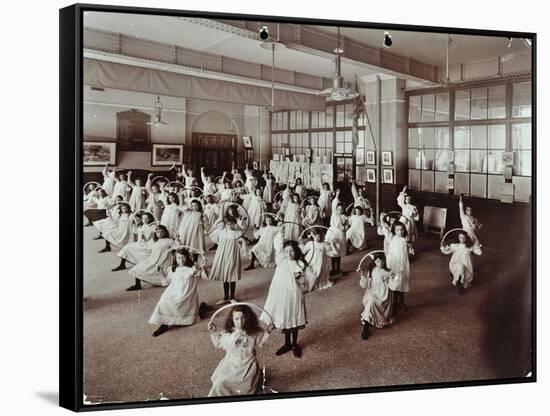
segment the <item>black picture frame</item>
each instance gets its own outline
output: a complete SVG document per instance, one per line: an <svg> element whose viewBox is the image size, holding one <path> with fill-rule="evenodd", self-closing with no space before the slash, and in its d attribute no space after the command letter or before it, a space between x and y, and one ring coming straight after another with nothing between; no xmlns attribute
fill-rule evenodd
<svg viewBox="0 0 550 416"><path fill-rule="evenodd" d="M180 144L170 143L153 143L151 151L151 166L162 166L171 167L174 163L177 165L181 165L185 163L184 156L184 146ZM157 151L162 149L177 149L179 153L178 157L174 159L173 154L166 154L166 160L159 160L158 156Z"/></svg>
<svg viewBox="0 0 550 416"><path fill-rule="evenodd" d="M469 29L361 22L342 22L333 20L234 14L117 6L76 4L59 10L59 36L60 134L59 154L60 158L59 249L59 325L59 403L62 407L76 411L84 411L167 406L206 403L211 403L321 396L468 386L478 386L517 383L528 383L537 381L536 305L536 200L536 192L532 194L531 207L532 229L532 282L531 373L524 377L515 377L499 379L458 381L435 383L320 390L266 395L141 401L137 402L90 404L84 402L83 381L83 289L82 198L79 193L83 184L83 74L83 12L88 11L152 14L217 19L242 19L272 22L324 25L332 25L429 32L439 32L476 35L491 35L530 39L532 44L532 138L533 142L532 161L533 172L536 172L536 142L537 118L536 71L537 39L535 33ZM537 189L536 174L532 178L532 188Z"/></svg>

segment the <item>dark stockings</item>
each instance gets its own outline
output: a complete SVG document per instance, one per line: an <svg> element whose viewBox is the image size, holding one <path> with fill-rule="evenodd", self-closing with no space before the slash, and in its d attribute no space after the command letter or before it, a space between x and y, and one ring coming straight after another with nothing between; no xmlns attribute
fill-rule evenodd
<svg viewBox="0 0 550 416"><path fill-rule="evenodd" d="M113 272L123 270L127 269L126 268L126 266L125 259L121 259L119 266L116 266L118 267L112 269Z"/></svg>
<svg viewBox="0 0 550 416"><path fill-rule="evenodd" d="M141 280L140 280L136 278L135 280L135 284L126 289L126 291L132 291L141 290L142 288L141 284Z"/></svg>
<svg viewBox="0 0 550 416"><path fill-rule="evenodd" d="M340 273L341 271L340 269L341 257L333 257L331 258L332 268L332 273L335 274Z"/></svg>
<svg viewBox="0 0 550 416"><path fill-rule="evenodd" d="M253 253L251 253L251 261L249 265L249 266L246 267L245 270L251 270L255 268L255 261L257 260L255 254Z"/></svg>
<svg viewBox="0 0 550 416"><path fill-rule="evenodd" d="M105 247L101 250L98 252L101 253L107 252L111 251L111 246L109 241L105 240Z"/></svg>
<svg viewBox="0 0 550 416"><path fill-rule="evenodd" d="M226 300L231 299L235 299L236 283L237 282L225 282L223 283L224 293L224 299Z"/></svg>

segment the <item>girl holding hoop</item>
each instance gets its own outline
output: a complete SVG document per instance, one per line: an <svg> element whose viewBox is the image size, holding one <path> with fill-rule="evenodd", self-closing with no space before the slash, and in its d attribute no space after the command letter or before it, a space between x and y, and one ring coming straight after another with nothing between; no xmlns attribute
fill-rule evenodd
<svg viewBox="0 0 550 416"><path fill-rule="evenodd" d="M199 299L197 289L197 279L204 273L203 269L197 268L189 251L184 248L174 249L175 253L167 279L171 282L162 294L149 320L150 324L161 325L153 332L152 336L156 337L167 331L173 326L190 326L197 322L200 317L199 310Z"/></svg>
<svg viewBox="0 0 550 416"><path fill-rule="evenodd" d="M204 254L206 245L205 240L204 216L202 212L202 205L198 199L192 199L190 203L190 210L184 213L177 230L178 238L182 245L192 247L197 253ZM196 253L192 255L196 258Z"/></svg>
<svg viewBox="0 0 550 416"><path fill-rule="evenodd" d="M449 265L449 269L453 278L452 285L457 287L460 294L464 294L466 289L470 286L473 280L473 275L474 271L472 261L472 252L478 256L482 255L481 246L478 242L474 245L466 230L459 230L458 235L458 243L444 244L445 237L443 238L440 249L443 254L452 254L452 255Z"/></svg>
<svg viewBox="0 0 550 416"><path fill-rule="evenodd" d="M412 204L412 197L406 193L408 187L405 185L403 188L402 192L398 195L397 200L398 205L401 207L403 216L408 220L404 223L406 228L407 238L410 243L409 251L413 255L415 254L413 244L417 237L417 230L416 223L420 218L418 211L415 205Z"/></svg>
<svg viewBox="0 0 550 416"><path fill-rule="evenodd" d="M300 196L297 194L292 194L292 200L288 202L288 203L284 211L284 239L298 241L301 233L300 224L302 224L301 215Z"/></svg>
<svg viewBox="0 0 550 416"><path fill-rule="evenodd" d="M273 214L264 214L264 225L262 228L254 230L254 237L259 240L252 248L250 251L251 261L249 265L243 270L247 271L255 268L255 261L257 260L262 267L267 268L275 267L275 254L273 241L275 236L279 231L278 227L275 224L276 222Z"/></svg>
<svg viewBox="0 0 550 416"><path fill-rule="evenodd" d="M308 291L321 290L329 288L333 286L333 283L329 280L331 269L328 253L335 250L334 244L332 241L331 243L324 241L324 227L320 226L315 226L308 230L311 235L313 240L309 241L300 248L304 254L304 257L312 272L307 276L311 278L308 281Z"/></svg>
<svg viewBox="0 0 550 416"><path fill-rule="evenodd" d="M333 250L328 251L328 255L332 258L332 269L331 273L333 276L341 274L341 257L346 256L346 237L345 232L347 225L347 217L344 213L343 206L340 204L339 197L340 190L338 189L332 202L332 212L329 229L326 236L326 241L332 244Z"/></svg>
<svg viewBox="0 0 550 416"><path fill-rule="evenodd" d="M113 272L124 270L126 269L126 261L136 264L145 259L151 254L151 245L153 241L153 236L155 232L156 226L155 220L151 213L147 212L143 212L141 216L141 223L138 227L138 241L129 243L124 246L117 255L121 258L120 263L118 266L112 269ZM134 219L135 220L139 217L135 214Z"/></svg>
<svg viewBox="0 0 550 416"><path fill-rule="evenodd" d="M468 234L469 238L473 241L474 246L479 245L479 241L476 234L482 227L482 224L472 215L473 213L472 208L468 206L464 209L464 203L463 205L462 195L460 195L459 202L459 210L462 227Z"/></svg>
<svg viewBox="0 0 550 416"><path fill-rule="evenodd" d="M331 206L332 192L329 184L325 182L322 186L322 188L320 191L320 195L318 201L319 209L320 207L321 218L326 219L324 218L330 219L331 215Z"/></svg>
<svg viewBox="0 0 550 416"><path fill-rule="evenodd" d="M274 243L276 252L276 267L264 307L265 311L260 318L264 323L269 323L272 317L274 327L282 331L285 335L285 344L277 350L276 355L282 355L292 350L295 358L300 358L303 352L302 348L298 343L298 331L304 329L307 322L304 291L307 290L306 271L308 266L300 249L298 242L291 240L283 244L282 230L276 235Z"/></svg>
<svg viewBox="0 0 550 416"><path fill-rule="evenodd" d="M256 349L264 345L270 334L271 326L267 331L262 328L254 311L247 304L237 304L232 307L225 323L225 327L223 332L216 333L216 326L211 322L207 325L212 342L216 348L224 349L226 354L215 370L211 378L212 387L208 395L210 397L219 396L242 395L254 394L259 392L260 384L261 368L256 357Z"/></svg>

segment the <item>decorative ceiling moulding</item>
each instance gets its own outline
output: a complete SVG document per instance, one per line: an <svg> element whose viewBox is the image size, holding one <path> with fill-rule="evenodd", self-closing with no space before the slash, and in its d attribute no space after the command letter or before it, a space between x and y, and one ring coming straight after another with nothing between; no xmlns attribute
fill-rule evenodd
<svg viewBox="0 0 550 416"><path fill-rule="evenodd" d="M271 81L271 66L245 61L225 56L207 53L178 46L165 44L139 38L103 31L86 29L84 35L84 45L87 51L108 52L126 57L139 58L154 61L174 64L197 69L257 80ZM276 88L307 93L316 94L324 88L332 80L281 68L275 68L275 82L279 84ZM285 88L285 85L299 88ZM95 59L102 59L96 56Z"/></svg>
<svg viewBox="0 0 550 416"><path fill-rule="evenodd" d="M234 82L226 81L227 75L222 76L214 73L207 74L203 71L164 63L135 58L121 57L120 55L94 51L84 50L84 84L102 87L180 97L269 107L271 103L271 91L269 83L262 81L255 81L234 77ZM325 107L324 97L316 96L316 91L301 89L295 87L288 87L284 90L276 87L275 95L279 107L291 109L304 109L324 111ZM301 91L288 91L288 88L293 88Z"/></svg>

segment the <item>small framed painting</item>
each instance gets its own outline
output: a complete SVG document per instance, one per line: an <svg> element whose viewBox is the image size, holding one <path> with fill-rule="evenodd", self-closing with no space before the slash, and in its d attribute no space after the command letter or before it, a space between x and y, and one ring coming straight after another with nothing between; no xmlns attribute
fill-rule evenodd
<svg viewBox="0 0 550 416"><path fill-rule="evenodd" d="M259 170L259 165L257 161L253 161L252 164L254 170Z"/></svg>
<svg viewBox="0 0 550 416"><path fill-rule="evenodd" d="M375 151L366 151L366 164L371 165L375 165L376 163Z"/></svg>
<svg viewBox="0 0 550 416"><path fill-rule="evenodd" d="M242 138L245 149L251 149L253 148L252 143L251 136L243 136Z"/></svg>
<svg viewBox="0 0 550 416"><path fill-rule="evenodd" d="M108 163L112 165L116 165L116 150L117 142L89 142L83 141L83 166L102 166Z"/></svg>
<svg viewBox="0 0 550 416"><path fill-rule="evenodd" d="M176 164L183 164L183 145L171 144L153 144L151 155L151 166L170 166L175 163Z"/></svg>
<svg viewBox="0 0 550 416"><path fill-rule="evenodd" d="M383 169L383 183L387 183L392 184L394 183L393 173L393 169Z"/></svg>
<svg viewBox="0 0 550 416"><path fill-rule="evenodd" d="M374 183L376 182L376 170L372 168L369 168L366 170L367 182Z"/></svg>
<svg viewBox="0 0 550 416"><path fill-rule="evenodd" d="M390 151L383 151L382 154L382 165L387 166L392 166L393 164L392 156L392 152Z"/></svg>

